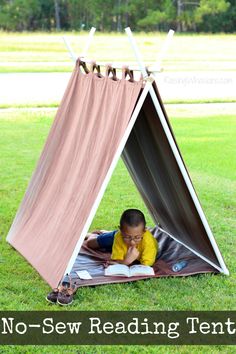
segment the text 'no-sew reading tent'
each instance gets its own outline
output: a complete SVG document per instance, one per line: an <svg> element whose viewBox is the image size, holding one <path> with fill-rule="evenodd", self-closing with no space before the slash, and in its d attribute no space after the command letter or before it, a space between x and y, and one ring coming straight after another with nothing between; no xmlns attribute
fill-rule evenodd
<svg viewBox="0 0 236 354"><path fill-rule="evenodd" d="M173 240L172 249L160 258L160 268L164 261L168 262L179 247L190 253L201 262L200 268L192 268L190 273L210 271L229 274L210 229L195 192L185 165L179 150L152 74L148 74L139 56L138 51L129 29L126 29L138 61L143 78L138 81L133 80L132 74L127 68L123 70L122 78L116 79L114 68L107 66L106 74L100 75L86 68L86 60L78 59L52 126L36 168L7 237L8 242L26 258L52 287L57 286L63 275L71 272L76 261L86 235L117 162L121 155L155 223L161 225L161 231ZM164 265L161 275L169 275Z"/></svg>

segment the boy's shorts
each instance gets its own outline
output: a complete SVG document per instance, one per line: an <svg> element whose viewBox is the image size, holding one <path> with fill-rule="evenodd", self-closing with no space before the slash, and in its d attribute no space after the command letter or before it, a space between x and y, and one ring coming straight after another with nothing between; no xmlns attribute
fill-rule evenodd
<svg viewBox="0 0 236 354"><path fill-rule="evenodd" d="M114 237L118 230L114 230L114 231L109 232L98 235L97 239L98 245L99 243L99 248L103 249L108 252L110 252L112 251L112 247L114 239Z"/></svg>

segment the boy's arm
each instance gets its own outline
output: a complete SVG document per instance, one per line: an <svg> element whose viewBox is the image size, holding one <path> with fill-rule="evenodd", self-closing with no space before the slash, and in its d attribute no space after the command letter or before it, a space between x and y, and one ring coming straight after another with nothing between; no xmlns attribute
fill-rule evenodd
<svg viewBox="0 0 236 354"><path fill-rule="evenodd" d="M121 264L129 265L135 261L139 256L139 252L135 246L133 247L129 247L129 248L126 254L124 259L122 260L117 259L115 260L114 261Z"/></svg>
<svg viewBox="0 0 236 354"><path fill-rule="evenodd" d="M158 250L158 244L155 238L151 235L148 237L144 244L144 249L141 255L140 262L141 264L149 266L152 266L155 262Z"/></svg>
<svg viewBox="0 0 236 354"><path fill-rule="evenodd" d="M129 247L128 251L127 252L127 247L125 247L119 235L116 235L114 239L114 242L112 247L112 251L111 260L121 264L129 265L130 264L135 260L137 259L139 255L139 251L135 248L137 247Z"/></svg>

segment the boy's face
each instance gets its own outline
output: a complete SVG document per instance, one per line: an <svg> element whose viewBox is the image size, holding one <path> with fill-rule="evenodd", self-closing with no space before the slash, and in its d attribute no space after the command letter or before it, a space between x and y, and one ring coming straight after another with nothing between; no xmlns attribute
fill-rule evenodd
<svg viewBox="0 0 236 354"><path fill-rule="evenodd" d="M145 233L145 228L142 222L139 225L135 226L130 226L125 224L120 230L124 241L129 247L138 245L141 241L143 236L144 231Z"/></svg>

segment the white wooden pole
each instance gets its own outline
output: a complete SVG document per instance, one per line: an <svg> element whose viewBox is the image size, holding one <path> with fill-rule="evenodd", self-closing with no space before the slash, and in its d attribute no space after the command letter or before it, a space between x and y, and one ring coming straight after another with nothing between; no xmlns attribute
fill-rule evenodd
<svg viewBox="0 0 236 354"><path fill-rule="evenodd" d="M159 68L159 71L163 70L162 69L162 63L165 56L169 48L173 38L175 31L171 29L170 29L165 40L164 44L163 44L159 53L157 57L157 62L156 60L155 68Z"/></svg>
<svg viewBox="0 0 236 354"><path fill-rule="evenodd" d="M142 107L144 101L151 87L152 83L151 81L147 82L137 103L134 110L127 127L115 154L102 185L95 201L92 207L89 215L83 229L79 239L76 245L73 253L65 271L65 274L69 274L71 271L77 256L87 233L90 226L95 215L99 205L105 192L107 186L111 178L113 172L115 168L123 150L130 134L140 111Z"/></svg>
<svg viewBox="0 0 236 354"><path fill-rule="evenodd" d="M88 50L91 44L93 37L95 33L96 29L95 27L92 27L90 30L87 42L85 46L84 50L81 55L82 58L86 57L88 52Z"/></svg>
<svg viewBox="0 0 236 354"><path fill-rule="evenodd" d="M92 27L89 33L88 39L86 43L85 47L81 55L81 57L85 57L86 56L91 43L93 38L94 32L95 34L96 28L94 27ZM77 58L77 56L74 52L68 40L64 35L63 37L62 37L65 44L69 53L69 55L72 61L76 62Z"/></svg>
<svg viewBox="0 0 236 354"><path fill-rule="evenodd" d="M93 63L95 61L84 57L86 57L87 56L88 50L91 44L96 28L94 27L92 27L89 33L88 40L84 49L81 55L81 57L83 60L85 62L89 64ZM71 59L75 62L76 62L77 56L73 51L67 38L63 36L64 37L62 37L69 53ZM113 62L115 63L112 63L112 67L118 69L123 69L124 64L117 63ZM135 71L140 71L140 67L139 66L135 66L129 65L129 69ZM107 65L107 63L103 62L97 62L96 60L96 64L102 67L106 67ZM154 72L158 72L160 71L160 67L157 66L152 69L151 70L151 67L149 71Z"/></svg>
<svg viewBox="0 0 236 354"><path fill-rule="evenodd" d="M171 148L179 167L186 184L194 203L203 224L210 241L215 253L221 267L221 272L229 276L229 272L225 264L222 256L220 252L217 244L212 233L206 218L200 204L193 187L190 179L184 165L181 157L175 143L167 123L163 112L154 90L152 86L150 88L150 94L157 113L160 120L165 133ZM137 46L132 34L131 30L128 26L125 30L127 34L132 48L143 75L143 77L147 77L147 72L140 53ZM202 255L195 251L195 253L201 258L203 258ZM218 265L213 266L218 269Z"/></svg>
<svg viewBox="0 0 236 354"><path fill-rule="evenodd" d="M76 62L77 58L77 57L73 50L72 49L72 48L69 42L65 36L62 37L65 44L69 53L69 55L72 61Z"/></svg>

